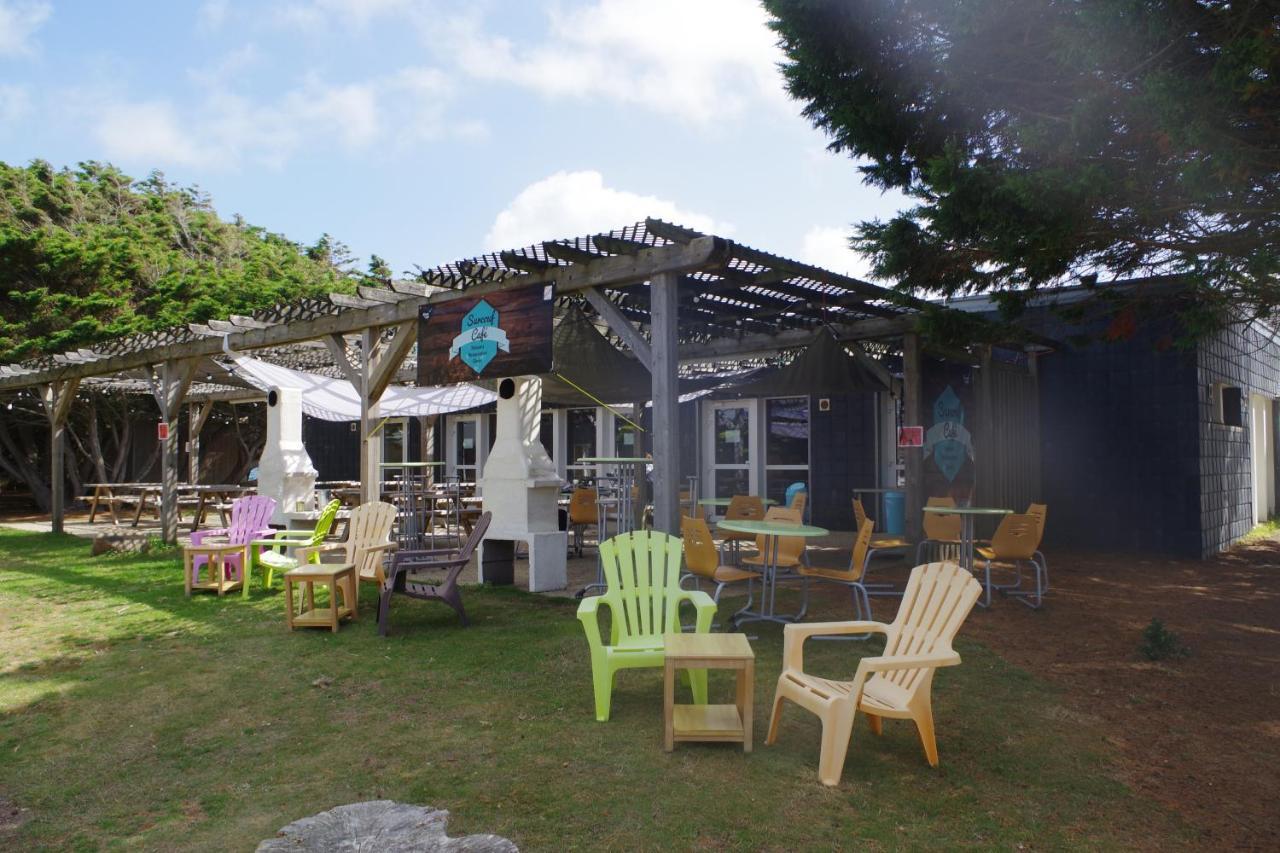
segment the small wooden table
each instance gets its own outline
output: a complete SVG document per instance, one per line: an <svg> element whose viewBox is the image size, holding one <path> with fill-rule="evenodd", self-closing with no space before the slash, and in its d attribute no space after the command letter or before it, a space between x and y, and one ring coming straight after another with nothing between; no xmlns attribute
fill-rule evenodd
<svg viewBox="0 0 1280 853"><path fill-rule="evenodd" d="M680 634L664 634L665 650L664 683L664 750L673 751L675 742L697 741L742 742L744 754L752 751L754 670L754 654L744 634ZM674 703L675 673L678 668L691 669L719 669L738 670L735 704L707 705L678 705Z"/></svg>
<svg viewBox="0 0 1280 853"><path fill-rule="evenodd" d="M292 631L296 627L329 627L333 633L338 631L340 620L346 618L357 619L357 578L355 564L307 564L285 572L285 584L288 628ZM317 609L314 598L314 587L317 582L328 586L328 606L322 609ZM293 592L295 583L300 585L299 611L295 612ZM339 605L339 591L342 601Z"/></svg>
<svg viewBox="0 0 1280 853"><path fill-rule="evenodd" d="M246 588L247 573L245 569L249 564L249 544L206 543L198 545L188 545L184 547L183 561L186 597L190 597L193 590L215 590L219 596L237 588ZM241 555L241 574L239 579L231 579L226 576L226 556L236 553ZM194 558L202 554L208 558L205 566L209 573L209 580L198 582L194 580Z"/></svg>

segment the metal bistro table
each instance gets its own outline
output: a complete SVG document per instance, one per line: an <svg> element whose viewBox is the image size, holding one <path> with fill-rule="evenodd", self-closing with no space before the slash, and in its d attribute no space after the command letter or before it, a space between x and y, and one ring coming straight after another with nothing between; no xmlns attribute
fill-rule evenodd
<svg viewBox="0 0 1280 853"><path fill-rule="evenodd" d="M780 623L797 622L805 616L804 608L798 614L776 614L777 557L780 537L817 537L829 535L829 531L825 528L809 525L767 521L721 521L719 528L738 532L765 536L765 546L760 611L753 611L745 609L733 614L732 623L736 626L752 621L768 621Z"/></svg>
<svg viewBox="0 0 1280 853"><path fill-rule="evenodd" d="M978 517L1001 517L1012 514L1012 510L1003 508L970 506L966 507L924 506L923 512L939 515L957 515L961 517L962 523L960 549L960 566L971 573L974 571L974 520ZM980 606L986 607L990 605L992 588L989 575L986 580L984 601L979 602Z"/></svg>
<svg viewBox="0 0 1280 853"><path fill-rule="evenodd" d="M380 462L381 469L400 469L398 488L392 495L397 507L398 530L397 535L398 543L402 549L421 548L428 534L434 548L434 512L429 511L428 501L419 502L426 488L425 477L427 470L446 465L443 461L407 462ZM429 526L429 530L424 530L424 526Z"/></svg>
<svg viewBox="0 0 1280 853"><path fill-rule="evenodd" d="M617 535L635 530L636 526L633 492L639 478L638 472L641 465L652 464L653 460L649 457L638 456L626 457L619 456L609 457L583 457L577 460L578 466L603 465L612 466L616 472L610 477L596 477L597 508L597 541L603 541L609 537L609 519L614 518L613 535ZM597 552L598 574L597 581L579 590L578 597L582 597L592 590L606 588L602 560Z"/></svg>

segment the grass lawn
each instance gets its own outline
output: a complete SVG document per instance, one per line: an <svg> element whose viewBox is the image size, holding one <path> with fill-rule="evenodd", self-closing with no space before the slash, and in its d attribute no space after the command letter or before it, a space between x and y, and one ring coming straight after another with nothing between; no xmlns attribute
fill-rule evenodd
<svg viewBox="0 0 1280 853"><path fill-rule="evenodd" d="M345 803L383 797L450 809L450 835L495 831L527 849L606 848L620 849L901 847L1080 848L1156 847L1186 840L1179 823L1113 781L1099 732L1077 723L1048 686L961 636L962 665L938 674L934 694L942 766L928 768L910 723L888 721L879 740L859 720L841 786L827 790L816 781L819 728L816 718L791 705L777 747L762 746L781 653L781 630L758 627L755 753L724 745L679 745L672 755L661 751L661 672L643 670L620 673L610 723L594 722L586 644L571 603L499 588L466 590L473 626L462 630L446 606L400 599L393 604L393 637L377 637L372 589L362 595L360 621L336 633L285 630L281 590L252 589L251 598L184 597L177 556L89 558L86 540L0 531L0 797L31 811L28 823L0 832L0 848L89 850L105 848L247 850L292 820ZM866 646L810 642L806 660L830 676L848 677ZM729 695L729 674L712 673L712 691Z"/></svg>

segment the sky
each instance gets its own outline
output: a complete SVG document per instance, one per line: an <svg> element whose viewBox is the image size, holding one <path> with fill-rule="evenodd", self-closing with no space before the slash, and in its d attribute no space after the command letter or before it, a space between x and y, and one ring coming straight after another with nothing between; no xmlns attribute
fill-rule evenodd
<svg viewBox="0 0 1280 853"><path fill-rule="evenodd" d="M398 275L499 249L611 230L651 215L845 273L865 275L868 264L846 246L854 222L890 215L906 201L863 185L852 159L827 152L825 137L800 116L801 104L788 98L777 65L782 56L756 0L357 0L0 0L0 160L18 166L40 157L60 167L90 160L111 162L136 178L158 169L176 184L200 186L219 210L308 245L327 232L363 260L376 252Z"/></svg>

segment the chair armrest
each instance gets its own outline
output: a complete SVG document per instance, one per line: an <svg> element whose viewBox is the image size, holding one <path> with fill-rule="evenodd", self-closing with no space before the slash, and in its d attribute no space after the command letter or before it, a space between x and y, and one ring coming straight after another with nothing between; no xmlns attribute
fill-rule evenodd
<svg viewBox="0 0 1280 853"><path fill-rule="evenodd" d="M230 533L228 528L212 528L199 530L191 532L191 538L192 544L199 544L207 538L221 536L226 536Z"/></svg>
<svg viewBox="0 0 1280 853"><path fill-rule="evenodd" d="M581 599L577 611L577 617L582 624L586 633L589 646L594 653L604 646L598 620L600 604L605 603L600 595Z"/></svg>
<svg viewBox="0 0 1280 853"><path fill-rule="evenodd" d="M295 558L301 563L308 562L313 554L318 554L339 551L345 551L348 547L346 542L330 542L309 547L299 548L295 553Z"/></svg>
<svg viewBox="0 0 1280 853"><path fill-rule="evenodd" d="M707 593L699 590L685 590L680 593L680 600L689 601L694 607L696 612L695 633L709 633L718 606Z"/></svg>
<svg viewBox="0 0 1280 853"><path fill-rule="evenodd" d="M934 668L958 665L961 661L959 654L953 651L948 651L941 653L926 655L881 656L864 658L859 662L859 669L869 673L909 669Z"/></svg>
<svg viewBox="0 0 1280 853"><path fill-rule="evenodd" d="M379 551L396 550L398 546L398 543L389 541L361 548L360 550L365 551L374 552Z"/></svg>
<svg viewBox="0 0 1280 853"><path fill-rule="evenodd" d="M825 635L841 635L874 632L887 633L889 628L887 624L866 620L859 621L823 622L784 625L783 668L803 671L803 644L810 636Z"/></svg>

